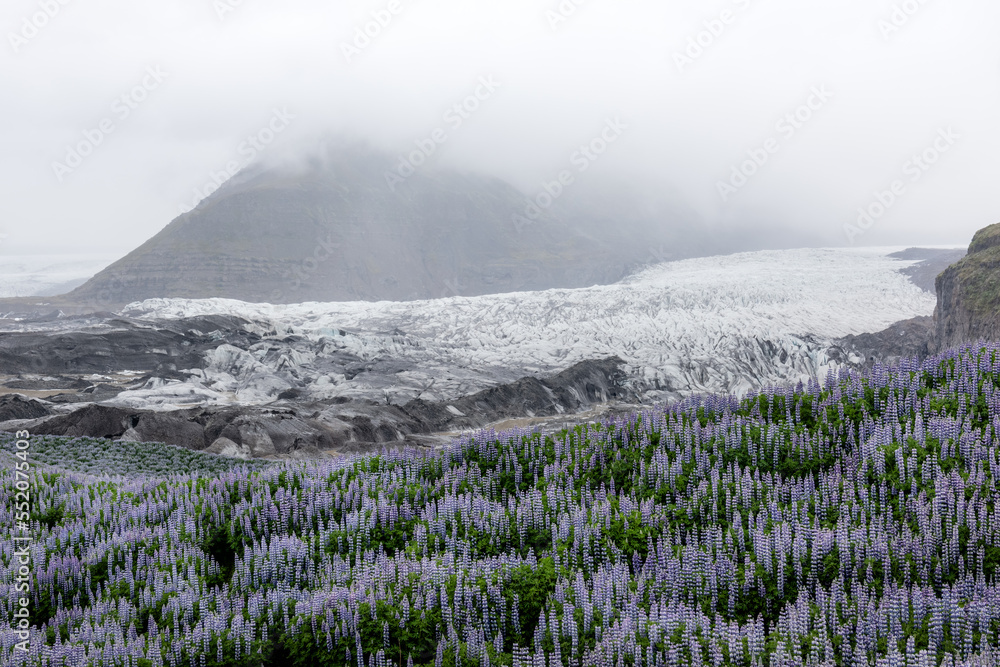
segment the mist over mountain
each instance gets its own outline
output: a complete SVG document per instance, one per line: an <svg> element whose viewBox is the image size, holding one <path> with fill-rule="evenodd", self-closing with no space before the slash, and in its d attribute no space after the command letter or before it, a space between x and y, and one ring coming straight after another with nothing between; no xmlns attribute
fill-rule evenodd
<svg viewBox="0 0 1000 667"><path fill-rule="evenodd" d="M67 296L71 301L108 307L153 297L230 298L253 302L292 303L309 301L412 300L610 284L648 263L774 244L763 231L757 241L707 228L694 212L666 196L654 198L629 185L564 171L541 183L536 192L524 193L506 181L485 174L437 166L401 168L401 157L358 143L333 142L304 159L245 169L156 235Z"/></svg>

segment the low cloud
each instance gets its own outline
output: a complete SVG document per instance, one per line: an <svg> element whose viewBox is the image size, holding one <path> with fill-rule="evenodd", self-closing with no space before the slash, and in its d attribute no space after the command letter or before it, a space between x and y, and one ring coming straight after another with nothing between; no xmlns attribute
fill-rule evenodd
<svg viewBox="0 0 1000 667"><path fill-rule="evenodd" d="M668 196L705 230L724 230L742 246L808 238L825 245L965 243L976 229L1000 220L994 185L1000 142L1000 43L1000 6L986 0L957 3L848 0L834 5L779 0L654 3L650 0L476 3L447 0L295 1L287 2L189 0L139 8L124 0L84 3L56 0L12 0L0 12L0 25L6 41L0 71L5 100L0 176L7 186L0 210L7 236L0 253L94 249L126 252L151 236L238 170L263 161L303 158L326 136L367 142L393 155L410 156L419 141L435 142L421 157L429 164L477 171L511 181L532 201L567 168L567 157L608 118L627 118L629 128L589 170L588 180L624 183L638 200ZM902 162L941 127L961 128L962 140L872 224L849 240L843 229L898 179ZM238 147L268 124L271 110L288 108L296 118L250 161ZM476 96L482 76L502 84L486 100ZM149 66L170 74L154 88L144 86ZM123 119L109 105L124 96L136 104ZM821 84L833 95L816 110L812 90ZM443 118L458 103L460 129ZM775 126L790 113L791 138ZM478 102L474 111L462 106L471 94ZM811 118L798 117L804 104Z"/></svg>

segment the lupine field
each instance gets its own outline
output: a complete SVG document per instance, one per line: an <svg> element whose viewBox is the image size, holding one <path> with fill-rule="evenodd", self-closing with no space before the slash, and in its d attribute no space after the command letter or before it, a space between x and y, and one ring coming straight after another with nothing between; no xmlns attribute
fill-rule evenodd
<svg viewBox="0 0 1000 667"><path fill-rule="evenodd" d="M885 667L1000 664L1000 483L1000 345L958 351L861 375L845 371L821 384L769 390L743 398L711 396L549 436L522 430L462 437L445 452L387 452L336 462L231 467L215 472L111 476L49 470L33 473L32 641L24 653L13 630L0 633L0 661L5 665L342 665L346 667L459 667L857 665ZM13 534L0 537L0 613L12 620L15 571ZM2 525L13 525L14 476L9 465L0 475Z"/></svg>

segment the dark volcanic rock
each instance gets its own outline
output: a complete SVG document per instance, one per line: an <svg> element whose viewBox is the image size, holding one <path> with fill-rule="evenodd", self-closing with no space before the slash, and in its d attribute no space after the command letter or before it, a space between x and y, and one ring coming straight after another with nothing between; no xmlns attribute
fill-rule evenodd
<svg viewBox="0 0 1000 667"><path fill-rule="evenodd" d="M204 428L201 424L190 421L188 412L170 413L153 412L140 415L132 428L134 436L137 440L144 442L160 442L183 446L192 449L201 450L207 446Z"/></svg>
<svg viewBox="0 0 1000 667"><path fill-rule="evenodd" d="M15 394L9 394L5 395L0 395L0 422L22 419L35 419L49 415L51 412L44 404L39 401Z"/></svg>
<svg viewBox="0 0 1000 667"><path fill-rule="evenodd" d="M91 404L83 407L71 413L54 417L33 428L33 432L37 434L67 436L85 436L97 438L117 438L123 435L132 425L132 417L137 413L125 409Z"/></svg>
<svg viewBox="0 0 1000 667"><path fill-rule="evenodd" d="M92 384L80 378L58 377L23 377L6 381L3 386L12 389L37 390L64 389L85 389Z"/></svg>
<svg viewBox="0 0 1000 667"><path fill-rule="evenodd" d="M973 239L966 257L944 271L936 280L938 300L935 311L936 335L938 350L982 339L993 341L1000 339L1000 223L979 231Z"/></svg>
<svg viewBox="0 0 1000 667"><path fill-rule="evenodd" d="M34 426L32 432L40 434L113 438L172 444L200 450L213 447L212 451L280 458L313 457L325 451L356 452L379 446L427 446L445 441L437 432L479 428L496 421L512 417L569 414L600 403L635 399L634 393L625 386L626 374L621 370L622 359L614 358L580 363L552 377L540 379L528 377L511 384L498 386L448 403L432 403L416 399L402 406L365 401L333 400L323 403L284 407L260 406L191 409L168 412L133 410L90 404L68 414L51 417Z"/></svg>
<svg viewBox="0 0 1000 667"><path fill-rule="evenodd" d="M46 400L52 403L63 404L90 403L98 403L112 399L116 397L121 391L123 387L106 383L98 383L96 384L89 384L82 391L61 393L49 396Z"/></svg>
<svg viewBox="0 0 1000 667"><path fill-rule="evenodd" d="M616 356L600 360L590 360L578 363L566 370L544 380L545 384L554 390L568 406L573 406L578 409L588 407L593 404L607 402L613 400L637 400L637 396L628 386L629 375L622 368L624 361Z"/></svg>
<svg viewBox="0 0 1000 667"><path fill-rule="evenodd" d="M295 409L244 408L232 408L217 413L205 412L197 420L205 424L206 440L213 442L220 438L225 438L239 445L247 446L253 457L285 457L306 454L316 454L322 450L334 449L338 443L322 425L302 417Z"/></svg>
<svg viewBox="0 0 1000 667"><path fill-rule="evenodd" d="M885 364L892 364L904 358L924 358L933 352L935 347L935 325L932 317L926 316L897 322L881 332L850 335L837 341L835 346L828 351L829 358L842 363L851 363L851 356L860 357L860 361L852 364L857 367L871 367L876 361Z"/></svg>
<svg viewBox="0 0 1000 667"><path fill-rule="evenodd" d="M0 332L0 374L108 373L123 370L151 372L165 378L178 377L178 369L203 367L205 352L226 343L245 348L259 340L259 336L247 332L243 326L249 323L239 317L211 316L152 322L117 318L77 331L50 333L44 331Z"/></svg>
<svg viewBox="0 0 1000 667"><path fill-rule="evenodd" d="M626 386L627 375L621 368L623 362L618 356L602 360L581 362L547 379L527 377L514 383L493 387L448 403L431 403L418 399L409 402L404 406L405 410L436 431L478 428L492 422L511 417L530 416L548 416L583 410L594 404L613 400L634 401L638 397Z"/></svg>

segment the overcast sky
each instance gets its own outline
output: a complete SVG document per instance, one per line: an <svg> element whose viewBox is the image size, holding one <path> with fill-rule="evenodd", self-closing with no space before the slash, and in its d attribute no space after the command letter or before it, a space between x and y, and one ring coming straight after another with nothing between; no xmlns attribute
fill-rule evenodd
<svg viewBox="0 0 1000 667"><path fill-rule="evenodd" d="M993 0L708 0L281 0L5 0L0 11L0 88L3 92L0 164L0 255L43 251L124 253L144 241L197 201L215 175L248 159L280 159L308 149L325 136L352 136L398 154L442 127L447 137L431 160L500 175L531 194L565 168L583 144L602 149L601 135L610 120L622 128L618 139L593 161L593 172L681 196L708 224L779 225L810 232L829 245L966 244L976 229L1000 221L1000 4Z"/></svg>

